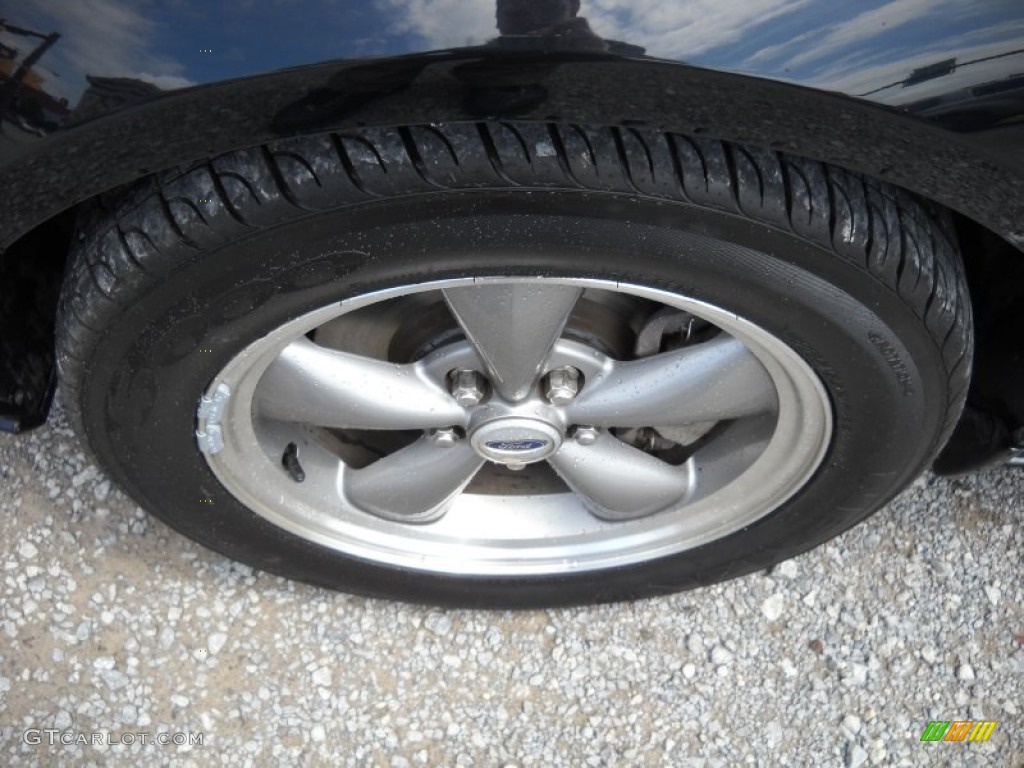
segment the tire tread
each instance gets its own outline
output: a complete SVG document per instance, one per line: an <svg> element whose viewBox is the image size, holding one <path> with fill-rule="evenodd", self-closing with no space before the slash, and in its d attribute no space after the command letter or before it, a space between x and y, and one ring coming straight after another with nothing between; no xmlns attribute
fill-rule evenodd
<svg viewBox="0 0 1024 768"><path fill-rule="evenodd" d="M673 202L706 206L792 233L830 251L885 285L919 318L932 336L946 366L948 402L945 425L933 451L937 451L954 428L966 397L973 343L971 312L964 273L949 213L903 190L845 169L759 147L747 147L699 136L691 137L636 128L490 121L477 123L355 129L323 135L285 139L257 148L230 152L198 165L160 173L104 195L83 207L58 312L58 366L65 397L74 416L89 360L107 328L152 285L198 251L312 212L361 204L375 199L453 190L556 187L647 196Z"/></svg>

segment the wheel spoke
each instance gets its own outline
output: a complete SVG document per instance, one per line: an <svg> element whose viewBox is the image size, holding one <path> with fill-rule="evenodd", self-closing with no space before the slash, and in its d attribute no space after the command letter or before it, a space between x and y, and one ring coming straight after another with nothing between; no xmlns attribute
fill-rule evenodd
<svg viewBox="0 0 1024 768"><path fill-rule="evenodd" d="M264 374L257 388L255 399L260 414L278 420L306 423L324 427L366 429L423 429L462 425L465 419L465 412L441 385L431 380L419 366L394 364L319 346L304 337L288 345Z"/></svg>
<svg viewBox="0 0 1024 768"><path fill-rule="evenodd" d="M689 501L697 499L739 477L761 456L772 438L775 427L775 418L766 414L757 417L736 421L727 425L695 453L694 460L700 465L699 484Z"/></svg>
<svg viewBox="0 0 1024 768"><path fill-rule="evenodd" d="M684 469L666 463L624 443L605 431L592 446L568 441L548 460L556 471L581 498L589 511L597 517L608 520L628 520L654 513L682 500L690 489L690 481Z"/></svg>
<svg viewBox="0 0 1024 768"><path fill-rule="evenodd" d="M756 356L741 342L728 335L702 344L633 361L611 363L604 372L586 383L579 397L567 406L568 418L573 423L612 427L674 426L737 418L771 411L777 407L777 397L771 377Z"/></svg>
<svg viewBox="0 0 1024 768"><path fill-rule="evenodd" d="M519 401L527 396L538 378L582 291L575 287L557 285L545 286L526 283L481 284L444 290L445 298L470 341L487 367L496 391L508 401Z"/></svg>
<svg viewBox="0 0 1024 768"><path fill-rule="evenodd" d="M431 522L441 517L449 504L470 481L484 462L464 440L451 447L441 447L425 436L415 443L380 460L363 469L347 472L344 480L345 494L352 503L364 511L383 518L405 522Z"/></svg>

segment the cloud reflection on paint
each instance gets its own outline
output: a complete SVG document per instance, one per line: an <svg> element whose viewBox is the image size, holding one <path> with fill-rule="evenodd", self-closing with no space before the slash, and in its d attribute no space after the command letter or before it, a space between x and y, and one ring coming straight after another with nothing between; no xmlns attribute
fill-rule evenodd
<svg viewBox="0 0 1024 768"><path fill-rule="evenodd" d="M602 37L642 46L649 55L668 58L686 58L731 43L750 33L753 27L806 6L815 0L747 0L737 3L720 0L692 0L682 3L659 0L583 0L579 15L586 18L595 32ZM495 0L377 0L378 6L392 16L391 34L415 35L432 49L482 43L496 36Z"/></svg>
<svg viewBox="0 0 1024 768"><path fill-rule="evenodd" d="M59 73L66 70L68 76L48 78L45 87L52 94L75 99L86 84L69 76L77 72L106 77L129 77L144 80L166 89L182 87L193 84L184 76L184 66L170 58L154 55L148 50L156 32L155 25L130 3L122 0L22 0L17 16L25 18L25 23L42 32L62 32L62 37L46 60L46 67ZM25 53L31 48L23 42L19 47Z"/></svg>

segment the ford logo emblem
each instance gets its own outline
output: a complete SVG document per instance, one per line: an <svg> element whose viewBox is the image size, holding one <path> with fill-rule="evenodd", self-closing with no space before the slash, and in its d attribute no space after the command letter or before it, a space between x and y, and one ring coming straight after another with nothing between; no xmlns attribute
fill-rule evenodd
<svg viewBox="0 0 1024 768"><path fill-rule="evenodd" d="M485 443L486 448L497 451L531 451L541 449L548 445L548 441L540 439L519 439L517 440L506 440L492 441Z"/></svg>

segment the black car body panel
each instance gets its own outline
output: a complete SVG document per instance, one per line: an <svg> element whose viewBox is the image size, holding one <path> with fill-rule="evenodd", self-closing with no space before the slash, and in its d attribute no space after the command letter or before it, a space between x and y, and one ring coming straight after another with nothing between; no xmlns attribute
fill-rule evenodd
<svg viewBox="0 0 1024 768"><path fill-rule="evenodd" d="M124 0L0 2L0 106L0 249L0 402L8 430L36 425L45 415L53 373L45 373L47 328L62 256L74 207L110 189L153 173L287 136L362 127L505 118L646 126L784 150L877 176L950 208L962 217L965 258L992 270L1016 259L1024 245L1024 7L1016 0L892 0L848 3L814 0L651 2L607 0L532 0L383 0L201 3L197 0L141 5ZM981 379L986 412L999 411L1006 435L1024 422L1024 405L1013 400L1017 387ZM979 321L1000 330L978 348L1001 360L999 379L1020 353L1003 298L1001 314ZM978 314L986 312L985 280L973 279ZM37 275L31 295L25 274Z"/></svg>
<svg viewBox="0 0 1024 768"><path fill-rule="evenodd" d="M252 3L235 0L215 7L190 1L144 11L125 0L64 3L34 1L3 6L0 45L15 56L0 73L43 51L20 86L5 76L0 101L6 112L0 175L6 194L0 204L0 246L70 205L132 178L216 153L289 135L364 125L495 118L641 123L792 150L871 173L933 197L981 221L1018 246L1024 243L1020 186L1024 170L1024 8L1008 0L836 4L822 0L768 0L746 3L685 2L649 5L602 0L570 17L570 0L477 0ZM1006 190L995 199L972 201L982 187ZM266 75L284 65L299 68Z"/></svg>

